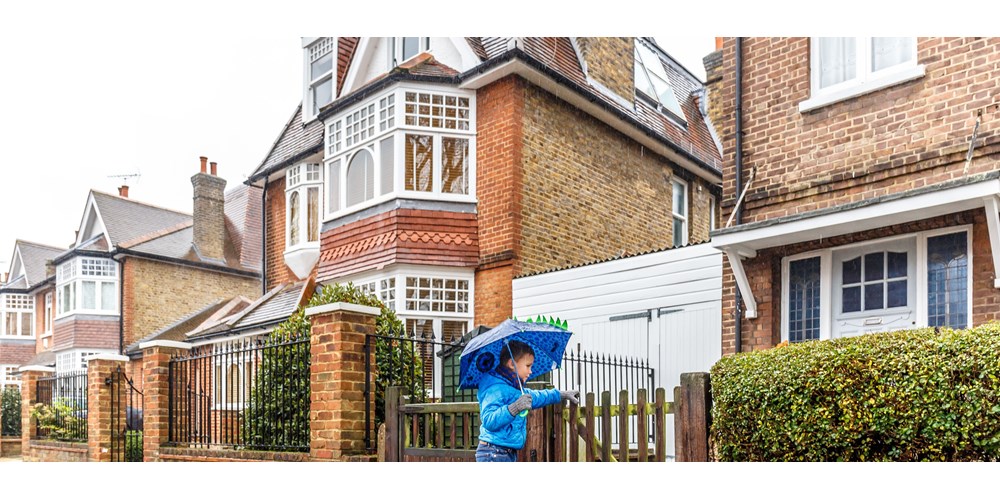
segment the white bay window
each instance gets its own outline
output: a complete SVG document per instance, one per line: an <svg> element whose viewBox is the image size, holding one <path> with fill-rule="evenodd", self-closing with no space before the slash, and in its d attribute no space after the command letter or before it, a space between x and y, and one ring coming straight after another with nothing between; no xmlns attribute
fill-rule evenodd
<svg viewBox="0 0 1000 500"><path fill-rule="evenodd" d="M450 89L444 90L409 87L399 87L365 102L334 117L325 124L326 145L325 218L329 220L395 198L471 202L475 201L475 166L474 93Z"/></svg>
<svg viewBox="0 0 1000 500"><path fill-rule="evenodd" d="M117 291L118 287L117 265L113 260L104 258L79 257L63 263L57 269L56 292L57 316L63 316L74 313L118 315Z"/></svg>
<svg viewBox="0 0 1000 500"><path fill-rule="evenodd" d="M321 214L322 168L319 163L305 163L289 168L286 174L286 223L284 259L289 268L301 279L307 276L319 258L320 218Z"/></svg>
<svg viewBox="0 0 1000 500"><path fill-rule="evenodd" d="M0 326L0 336L19 338L29 338L34 336L34 298L25 294L2 294L0 298L0 318L2 322Z"/></svg>
<svg viewBox="0 0 1000 500"><path fill-rule="evenodd" d="M923 76L925 66L917 64L917 39L913 37L812 37L810 43L810 59L811 89L810 98L800 103L800 111L806 111Z"/></svg>

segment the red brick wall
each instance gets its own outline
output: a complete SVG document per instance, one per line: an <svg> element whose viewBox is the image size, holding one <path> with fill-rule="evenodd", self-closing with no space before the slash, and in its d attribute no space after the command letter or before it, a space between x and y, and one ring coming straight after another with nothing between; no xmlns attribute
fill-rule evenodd
<svg viewBox="0 0 1000 500"><path fill-rule="evenodd" d="M67 443L47 440L43 441L39 440L32 440L27 454L21 457L25 462L84 462L88 461L88 448L87 443Z"/></svg>
<svg viewBox="0 0 1000 500"><path fill-rule="evenodd" d="M810 96L809 38L748 38L744 40L744 180L756 166L757 176L745 199L743 222L747 223L834 206L929 185L961 177L977 110L998 102L1000 72L1000 38L919 38L917 62L926 66L926 74L918 79L803 113L798 110L799 103ZM821 246L814 242L794 248L770 249L744 261L761 317L756 320L743 320L743 348L768 347L779 339L780 267L780 257ZM711 97L720 100L725 111L716 123L724 149L722 220L727 220L735 202L735 38L726 38L723 45L722 86ZM983 116L970 174L996 169L1000 158L1000 113L991 110ZM734 311L735 283L727 263L723 275L723 353L734 352ZM998 294L991 280L977 280L974 292L974 325L994 317ZM992 276L993 270L981 210L976 218L974 267L977 276ZM822 246L827 246L946 224L939 222L924 222L824 240ZM974 215L966 213L951 219L969 220Z"/></svg>
<svg viewBox="0 0 1000 500"><path fill-rule="evenodd" d="M27 342L9 341L5 340L0 342L0 364L12 364L21 365L27 363L35 354L35 346Z"/></svg>
<svg viewBox="0 0 1000 500"><path fill-rule="evenodd" d="M744 261L744 266L750 280L752 290L758 305L758 319L743 319L741 351L771 348L781 340L781 261L783 257L794 255L809 251L836 247L852 243L927 230L971 224L973 235L972 261L973 303L972 324L977 325L1000 318L1000 291L993 287L994 271L984 210L971 210L965 212L826 239L759 251L757 258ZM724 294L723 305L724 317L723 354L733 353L735 344L733 306L734 292ZM735 285L727 263L725 267L724 283L728 291Z"/></svg>
<svg viewBox="0 0 1000 500"><path fill-rule="evenodd" d="M285 250L286 229L285 224L285 179L283 177L270 183L266 187L265 227L266 231L264 252L265 256L266 270L265 280L266 288L270 289L281 283L298 281L294 274L285 263L283 254Z"/></svg>
<svg viewBox="0 0 1000 500"><path fill-rule="evenodd" d="M461 267L474 267L479 253L476 220L476 214L441 211L399 209L386 212L327 231L321 235L322 252L318 266L318 280L324 281L393 264L416 264Z"/></svg>
<svg viewBox="0 0 1000 500"><path fill-rule="evenodd" d="M106 319L92 319L94 316L89 316L85 319L80 319L75 316L61 319L54 323L53 343L54 349L81 348L119 349L119 326L118 317L110 316Z"/></svg>
<svg viewBox="0 0 1000 500"><path fill-rule="evenodd" d="M474 325L482 325L495 326L512 315L512 281L514 277L513 271L514 265L507 264L496 267L477 271L475 275L475 292Z"/></svg>
<svg viewBox="0 0 1000 500"><path fill-rule="evenodd" d="M36 345L35 352L41 352L52 349L52 338L49 336L49 344L48 348L43 347L44 324L45 296L48 292L52 294L52 307L50 323L54 328L54 320L56 304L55 301L55 288L50 286L40 289L35 292L35 331Z"/></svg>
<svg viewBox="0 0 1000 500"><path fill-rule="evenodd" d="M756 165L757 177L747 196L743 222L751 222L831 206L931 184L960 176L975 121L975 112L1000 100L1000 38L918 38L918 63L926 66L926 75L915 80L804 113L799 112L798 104L810 96L809 38L747 38L744 43L744 113L745 175ZM727 112L718 123L724 146L724 210L726 218L735 201L734 171L735 39L727 38L724 44L723 88L719 95ZM1000 112L992 111L982 117L976 154L970 173L994 170L1000 151Z"/></svg>

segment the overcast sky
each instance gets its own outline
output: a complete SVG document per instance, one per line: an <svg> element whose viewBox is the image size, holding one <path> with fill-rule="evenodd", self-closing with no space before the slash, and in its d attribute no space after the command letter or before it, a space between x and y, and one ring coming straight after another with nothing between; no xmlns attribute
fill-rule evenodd
<svg viewBox="0 0 1000 500"><path fill-rule="evenodd" d="M4 48L0 55L4 77L0 83L0 181L3 187L0 202L0 258L2 271L7 271L16 238L65 247L73 242L90 188L115 194L122 180L114 175L141 174L129 180L129 198L187 212L192 208L190 177L197 172L201 154L219 163L219 174L233 187L243 182L262 160L301 98L301 40L294 36L151 36L129 44L110 34L96 35L81 24L48 36L36 37L26 46L22 35L0 34ZM704 77L700 58L713 49L712 38L662 38L657 41L699 77Z"/></svg>

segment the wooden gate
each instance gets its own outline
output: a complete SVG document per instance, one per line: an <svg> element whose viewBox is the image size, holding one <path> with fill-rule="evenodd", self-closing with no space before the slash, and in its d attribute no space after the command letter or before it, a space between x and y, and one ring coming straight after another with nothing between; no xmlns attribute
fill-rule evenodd
<svg viewBox="0 0 1000 500"><path fill-rule="evenodd" d="M528 419L528 439L517 460L553 462L703 461L709 459L708 431L711 401L707 373L682 374L682 385L673 390L675 402L666 401L666 390L658 387L651 396L642 388L633 395L621 390L614 405L610 391L601 393L599 405L595 393L584 394L582 405L570 404L552 405L530 413ZM415 462L474 461L478 444L479 410L477 403L446 403L412 404L402 389L392 386L386 393L386 428L384 446L385 461ZM667 455L667 416L672 414L674 418L677 452L675 456ZM635 430L636 439L629 439L631 429Z"/></svg>

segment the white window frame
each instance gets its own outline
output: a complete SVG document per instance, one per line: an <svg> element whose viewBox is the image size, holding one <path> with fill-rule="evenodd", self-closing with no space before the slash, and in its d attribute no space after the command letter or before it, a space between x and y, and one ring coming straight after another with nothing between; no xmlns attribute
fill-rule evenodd
<svg viewBox="0 0 1000 500"><path fill-rule="evenodd" d="M22 386L21 382L21 378L18 374L18 365L5 364L7 365L0 365L0 391L2 391L4 387L15 386L20 390Z"/></svg>
<svg viewBox="0 0 1000 500"><path fill-rule="evenodd" d="M223 411L238 411L243 410L251 394L253 380L249 381L251 387L247 388L248 381L247 377L253 375L253 368L250 374L246 373L247 364L251 364L260 361L254 358L255 352L246 357L239 357L235 360L226 360L222 357L217 357L213 363L211 376L212 386L212 409ZM229 377L229 370L230 366L236 366L239 374L238 384L235 386L238 390L237 402L228 403ZM216 368L220 369L221 379L220 391L216 392Z"/></svg>
<svg viewBox="0 0 1000 500"><path fill-rule="evenodd" d="M972 239L973 225L961 225L864 241L827 249L806 252L784 257L781 262L782 269L781 284L782 292L781 315L781 341L788 341L789 283L789 262L814 257L820 257L821 278L820 315L820 340L832 339L833 311L833 294L840 291L833 289L834 280L833 252L861 247L877 247L897 240L914 239L916 244L915 299L914 303L916 324L912 328L928 327L927 309L928 305L927 258L927 239L933 237L962 232L966 232L968 257L967 290L967 327L973 327L973 281L974 269Z"/></svg>
<svg viewBox="0 0 1000 500"><path fill-rule="evenodd" d="M655 84L652 80L654 77L663 81L673 100L665 103L658 95L649 95L646 91L639 88L633 73L633 88L636 96L640 96L662 114L681 127L687 127L687 120L683 110L683 106L674 91L668 74L666 78L662 78L650 69L648 63L659 64L662 72L666 73L662 68L663 62L655 49L646 41L636 37L634 41L633 54L634 74L640 66L645 76L655 88ZM647 51L657 61L647 61L641 57L642 51Z"/></svg>
<svg viewBox="0 0 1000 500"><path fill-rule="evenodd" d="M106 349L94 349L81 348L62 351L55 353L56 357L56 373L76 372L87 369L88 361L88 357L100 354L117 354L114 350Z"/></svg>
<svg viewBox="0 0 1000 500"><path fill-rule="evenodd" d="M324 212L324 190L323 186L324 168L321 163L313 162L306 162L295 165L286 170L285 211L285 248L287 252L303 248L319 248L320 234ZM308 192L311 187L317 189L318 204L316 222L316 240L309 240ZM291 200L294 193L298 193L300 204L300 219L298 223L299 236L299 242L293 245L291 240L292 236L291 226L292 220ZM314 177L309 173L312 166L316 167L318 174Z"/></svg>
<svg viewBox="0 0 1000 500"><path fill-rule="evenodd" d="M716 222L717 212L716 205L717 201L716 197L713 195L709 195L709 232L717 230L717 220Z"/></svg>
<svg viewBox="0 0 1000 500"><path fill-rule="evenodd" d="M35 297L27 294L12 294L6 293L0 295L0 338L13 339L34 339L36 336L36 324L37 318L35 309ZM15 326L17 331L12 333L7 330L7 316L10 312L16 315ZM23 314L31 314L30 331L26 334L22 333L23 320ZM8 307L7 301L12 297L17 297L18 301L28 305L26 307Z"/></svg>
<svg viewBox="0 0 1000 500"><path fill-rule="evenodd" d="M674 229L674 219L681 219L683 227L682 238L681 244L676 246L683 246L689 244L690 222L689 211L690 203L690 187L688 182L676 176L672 179L671 188L671 198L673 201L675 191L679 183L683 188L684 196L684 214L678 213L675 206L671 205L672 216L671 223Z"/></svg>
<svg viewBox="0 0 1000 500"><path fill-rule="evenodd" d="M405 59L403 57L403 37L387 37L387 70L391 70L422 53L430 51L430 37L418 37L418 49L415 55Z"/></svg>
<svg viewBox="0 0 1000 500"><path fill-rule="evenodd" d="M912 57L908 61L874 72L870 70L871 62L872 37L856 37L856 78L820 89L819 52L819 37L810 37L810 97L799 103L799 112L805 112L921 77L925 75L925 66L917 62L919 40L914 37Z"/></svg>
<svg viewBox="0 0 1000 500"><path fill-rule="evenodd" d="M476 203L476 104L474 91L418 84L400 84L330 118L324 124L326 143L324 162L323 222L330 221L394 199L461 202ZM419 92L440 94L446 97L467 98L469 102L469 130L439 128L405 124L405 92ZM432 190L428 192L406 190L405 181L406 134L428 135L433 137L432 152L434 175ZM442 138L452 138L468 140L469 145L468 164L468 188L466 194L442 193ZM375 164L373 198L347 207L347 168L355 153L362 148L369 148ZM375 102L375 132L364 140L346 147L347 130L343 124L338 130L333 123L341 120ZM381 141L392 137L393 167L392 189L383 194ZM380 101L390 95L394 95L392 115L393 126L382 129ZM333 206L329 201L332 188L337 190L337 206ZM338 179L332 179L331 167L339 161ZM340 141L331 141L331 134L335 129L340 131Z"/></svg>
<svg viewBox="0 0 1000 500"><path fill-rule="evenodd" d="M50 336L52 333L52 324L54 305L55 291L45 292L44 301L44 312L42 337Z"/></svg>
<svg viewBox="0 0 1000 500"><path fill-rule="evenodd" d="M303 121L307 123L315 119L319 113L314 113L313 88L329 79L331 83L331 103L337 98L337 91L338 41L336 37L318 37L303 48L303 59L304 63L303 76L304 85L303 94ZM330 43L332 56L331 70L314 78L311 74L311 49L325 43Z"/></svg>
<svg viewBox="0 0 1000 500"><path fill-rule="evenodd" d="M76 314L119 316L119 276L118 263L111 259L98 257L79 256L62 263L57 267L56 294L56 319ZM113 275L109 276L83 275L83 264L85 260L100 260L110 264ZM83 309L83 305L82 282L95 282L95 309ZM113 306L109 309L104 309L102 289L105 284L111 284L114 293L112 298ZM65 287L73 288L73 302L67 310L60 310Z"/></svg>

